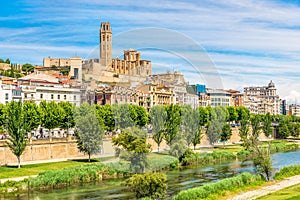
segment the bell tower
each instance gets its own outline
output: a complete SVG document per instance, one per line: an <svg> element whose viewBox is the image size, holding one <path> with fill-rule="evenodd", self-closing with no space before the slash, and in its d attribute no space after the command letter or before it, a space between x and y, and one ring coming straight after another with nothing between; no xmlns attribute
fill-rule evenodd
<svg viewBox="0 0 300 200"><path fill-rule="evenodd" d="M112 31L109 22L101 22L100 33L100 64L106 66L111 65L112 61Z"/></svg>

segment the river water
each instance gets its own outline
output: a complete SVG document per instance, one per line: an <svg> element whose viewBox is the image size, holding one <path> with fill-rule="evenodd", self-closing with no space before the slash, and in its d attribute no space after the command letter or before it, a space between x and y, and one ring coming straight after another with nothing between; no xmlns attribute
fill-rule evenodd
<svg viewBox="0 0 300 200"><path fill-rule="evenodd" d="M234 161L206 166L191 166L185 167L179 170L166 171L168 183L168 189L167 191L169 200L170 198L182 190L203 185L207 183L217 181L227 177L231 177L243 172L255 172L251 162L241 162L236 160ZM134 194L125 190L127 189L122 183L123 179L113 179L111 180L107 180L100 183L93 183L87 184L52 190L42 191L36 191L24 194L21 194L17 197L8 198L11 199L45 200L53 200L57 199L66 200L77 200L86 199L90 200L103 199L134 199ZM300 150L295 152L277 153L272 155L274 172L273 173L284 166L296 164L300 164Z"/></svg>

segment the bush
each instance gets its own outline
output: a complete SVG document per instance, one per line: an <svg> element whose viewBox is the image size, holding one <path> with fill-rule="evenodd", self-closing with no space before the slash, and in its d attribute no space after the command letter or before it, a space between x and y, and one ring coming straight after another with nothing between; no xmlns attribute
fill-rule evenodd
<svg viewBox="0 0 300 200"><path fill-rule="evenodd" d="M292 166L288 166L284 167L277 172L275 173L274 178L276 180L281 180L292 176L299 175L300 173L300 165L290 165Z"/></svg>
<svg viewBox="0 0 300 200"><path fill-rule="evenodd" d="M232 191L239 188L252 185L250 186L260 185L264 183L263 179L258 175L253 175L247 172L231 178L227 178L220 181L219 182L211 183L198 187L182 191L173 198L173 200L190 200L197 199L206 198L211 195L216 194L220 194L225 191Z"/></svg>
<svg viewBox="0 0 300 200"><path fill-rule="evenodd" d="M131 191L135 192L137 198L150 197L155 199L156 198L162 198L166 196L167 185L166 180L166 175L161 173L147 173L143 174L136 174L126 180L126 186L128 186L129 187Z"/></svg>
<svg viewBox="0 0 300 200"><path fill-rule="evenodd" d="M62 185L69 185L75 183L80 183L94 181L98 181L117 172L116 170L112 169L107 166L103 164L88 164L86 165L78 166L70 168L66 168L61 170L57 170L53 171L54 170L47 171L40 173L37 177L29 179L30 187L34 188L51 187L53 188L58 187Z"/></svg>
<svg viewBox="0 0 300 200"><path fill-rule="evenodd" d="M248 150L240 150L237 154L238 159L243 160L248 159L250 156L251 152Z"/></svg>

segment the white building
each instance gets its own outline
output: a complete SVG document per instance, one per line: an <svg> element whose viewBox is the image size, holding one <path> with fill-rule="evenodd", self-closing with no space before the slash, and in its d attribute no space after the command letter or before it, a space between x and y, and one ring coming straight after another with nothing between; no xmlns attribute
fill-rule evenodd
<svg viewBox="0 0 300 200"><path fill-rule="evenodd" d="M0 103L5 104L14 100L17 101L21 99L21 89L17 87L17 85L15 81L14 83L14 79L6 77L1 77L0 80Z"/></svg>
<svg viewBox="0 0 300 200"><path fill-rule="evenodd" d="M45 74L32 74L18 79L18 83L22 90L22 101L34 101L38 104L44 100L47 102L53 101L57 103L62 101L71 103L76 106L80 105L81 92L80 87L73 87L69 84L64 84L59 81L59 79L53 76Z"/></svg>
<svg viewBox="0 0 300 200"><path fill-rule="evenodd" d="M245 87L244 90L244 106L248 108L252 114L266 114L268 113L276 115L276 114L280 114L280 107L281 101L279 97L276 92L275 84L271 81L268 85L269 86Z"/></svg>
<svg viewBox="0 0 300 200"><path fill-rule="evenodd" d="M217 106L230 106L231 100L231 93L225 91L221 89L213 89L207 88L207 104L214 107Z"/></svg>

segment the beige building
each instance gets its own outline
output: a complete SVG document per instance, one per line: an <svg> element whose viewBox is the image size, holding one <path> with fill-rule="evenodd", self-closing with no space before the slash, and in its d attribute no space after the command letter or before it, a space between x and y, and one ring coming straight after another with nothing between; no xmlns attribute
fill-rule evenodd
<svg viewBox="0 0 300 200"><path fill-rule="evenodd" d="M300 106L295 104L289 104L291 105L287 105L287 112L289 116L300 116Z"/></svg>
<svg viewBox="0 0 300 200"><path fill-rule="evenodd" d="M207 105L209 105L213 107L218 106L230 106L231 104L231 93L225 91L221 89L213 89L207 88L206 91L207 91L206 96L207 94Z"/></svg>
<svg viewBox="0 0 300 200"><path fill-rule="evenodd" d="M82 58L78 56L73 56L68 59L64 58L50 58L52 57L44 58L43 61L43 66L50 69L46 69L51 71L51 67L55 66L56 67L68 67L70 68L69 75L71 78L80 82L82 82ZM42 70L41 68L40 71Z"/></svg>
<svg viewBox="0 0 300 200"><path fill-rule="evenodd" d="M175 104L175 98L174 91L172 87L168 87L164 85L160 85L149 84L145 85L139 86L135 89L138 90L142 93L142 97L140 94L139 99L139 105L142 106L143 106L149 111L152 106L159 105L164 105Z"/></svg>
<svg viewBox="0 0 300 200"><path fill-rule="evenodd" d="M275 115L280 114L280 107L281 101L279 97L276 92L276 88L274 83L271 80L268 86L246 87L244 89L244 106L248 108L252 114L265 114L269 113Z"/></svg>

